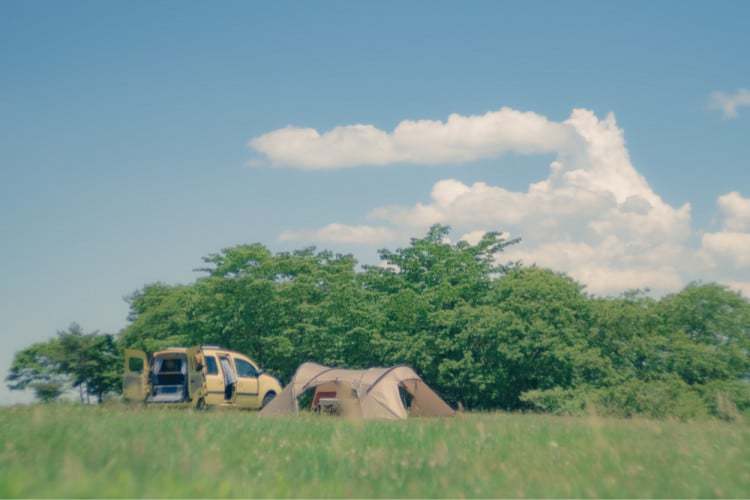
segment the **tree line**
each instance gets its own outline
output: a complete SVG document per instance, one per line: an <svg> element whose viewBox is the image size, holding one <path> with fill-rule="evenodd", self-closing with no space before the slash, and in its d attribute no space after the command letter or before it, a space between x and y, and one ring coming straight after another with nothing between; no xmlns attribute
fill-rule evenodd
<svg viewBox="0 0 750 500"><path fill-rule="evenodd" d="M379 251L381 265L360 267L353 256L308 249L274 253L261 244L238 245L203 258L202 276L189 285L148 284L129 296L128 325L116 335L85 334L75 325L48 342L35 344L17 353L8 378L10 388L34 388L41 399L52 389L71 385L99 399L119 390L122 348L130 347L153 351L170 346L216 344L251 355L268 370L287 382L300 362L313 360L323 364L356 368L408 363L450 403L471 409L536 410L569 415L594 410L602 414L691 417L714 415L728 418L750 408L750 301L719 284L691 284L679 292L657 299L637 290L614 298L588 295L583 286L564 274L518 263L501 264L503 248L518 241L505 239L498 233L487 233L478 244L448 241L449 227L433 226L424 238L415 238L403 249Z"/></svg>

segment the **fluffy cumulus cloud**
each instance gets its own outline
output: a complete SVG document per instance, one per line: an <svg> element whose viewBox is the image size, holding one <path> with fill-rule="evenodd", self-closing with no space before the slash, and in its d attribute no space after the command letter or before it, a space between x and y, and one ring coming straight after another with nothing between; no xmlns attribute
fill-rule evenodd
<svg viewBox="0 0 750 500"><path fill-rule="evenodd" d="M555 155L547 177L529 185L523 192L481 182L467 184L451 178L436 182L426 202L377 208L368 215L372 225L358 226L332 224L319 229L282 233L282 238L323 242L377 244L401 242L436 223L449 224L469 243L477 243L488 229L505 231L511 236L522 236L523 242L510 248L502 258L536 264L567 272L587 285L592 293L610 294L633 288L650 288L658 293L676 290L692 279L717 279L747 293L750 288L750 200L735 192L721 196L717 202L722 224L718 232L702 234L700 247L692 246L691 205L673 206L663 200L632 165L622 132L612 114L600 119L592 111L577 109L563 122L553 122L540 115L505 108L480 116L451 116L446 122L403 121L390 134L364 125L339 127L322 135L311 129L290 128L271 132L252 141L253 146L275 163L305 168L334 168L393 163L461 163L509 152L520 154L551 153Z"/></svg>
<svg viewBox="0 0 750 500"><path fill-rule="evenodd" d="M374 245L394 240L396 237L396 232L389 228L364 225L348 225L333 223L318 229L308 230L289 230L285 231L280 234L280 240L286 241L328 242L342 244L353 244Z"/></svg>
<svg viewBox="0 0 750 500"><path fill-rule="evenodd" d="M704 249L714 257L725 260L730 264L738 268L744 268L750 265L750 233L726 232L718 232L716 233L708 233L703 236L702 241Z"/></svg>
<svg viewBox="0 0 750 500"><path fill-rule="evenodd" d="M728 93L716 91L711 94L709 103L711 108L719 110L722 112L725 118L736 118L738 115L738 108L750 106L750 90L744 89L740 89L732 93Z"/></svg>
<svg viewBox="0 0 750 500"><path fill-rule="evenodd" d="M531 112L522 112L506 108L479 116L451 115L445 122L429 120L404 120L390 133L369 125L356 124L338 127L323 133L311 128L288 127L270 132L252 139L248 145L274 165L305 169L330 169L366 165L383 165L395 163L430 164L461 163L495 156L510 151L525 153L548 153L562 150L574 144L576 137L568 127Z"/></svg>
<svg viewBox="0 0 750 500"><path fill-rule="evenodd" d="M750 231L750 198L744 198L739 192L731 192L718 198L718 204L724 220L724 224L727 230L732 231Z"/></svg>
<svg viewBox="0 0 750 500"><path fill-rule="evenodd" d="M702 234L702 255L706 261L708 266L717 270L731 271L734 277L743 277L748 281L731 281L736 288L745 291L750 291L750 198L745 198L737 192L732 192L718 198L717 202L721 215L721 227L719 231Z"/></svg>

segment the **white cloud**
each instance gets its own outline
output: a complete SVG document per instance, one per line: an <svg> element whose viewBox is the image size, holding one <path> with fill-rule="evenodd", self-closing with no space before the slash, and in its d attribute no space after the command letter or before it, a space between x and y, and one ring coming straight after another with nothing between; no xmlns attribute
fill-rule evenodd
<svg viewBox="0 0 750 500"><path fill-rule="evenodd" d="M309 230L290 230L282 232L279 237L283 241L299 241L328 242L342 244L357 244L374 245L394 240L397 236L396 232L392 229L384 227L361 225L348 225L336 223L332 223L319 229Z"/></svg>
<svg viewBox="0 0 750 500"><path fill-rule="evenodd" d="M733 277L737 278L737 273L750 275L750 199L742 197L738 192L731 192L719 197L717 202L721 215L721 231L704 233L701 239L702 243L701 254L708 266L717 269L732 270Z"/></svg>
<svg viewBox="0 0 750 500"><path fill-rule="evenodd" d="M716 233L708 233L703 235L702 242L703 249L707 252L715 259L721 263L728 264L738 268L750 267L750 233L742 233L725 231Z"/></svg>
<svg viewBox="0 0 750 500"><path fill-rule="evenodd" d="M738 108L743 107L750 106L750 90L740 89L732 93L718 92L713 92L710 97L709 104L712 109L721 110L725 118L736 118L738 115Z"/></svg>
<svg viewBox="0 0 750 500"><path fill-rule="evenodd" d="M673 247L652 248L650 254L640 254L627 248L620 239L612 238L597 244L581 242L551 242L532 245L528 249L521 245L512 247L501 256L503 260L518 261L564 271L579 281L586 284L588 291L599 294L616 294L626 290L638 288L651 290L660 293L675 290L684 285L685 281L670 259L681 252Z"/></svg>
<svg viewBox="0 0 750 500"><path fill-rule="evenodd" d="M729 287L735 290L740 292L746 298L750 299L750 281L744 282L735 281L731 281L726 283Z"/></svg>
<svg viewBox="0 0 750 500"><path fill-rule="evenodd" d="M530 185L526 191L514 191L480 182L468 185L454 179L439 180L433 187L430 201L409 206L391 206L378 208L370 214L371 218L416 233L435 223L449 224L467 233L462 239L476 241L486 228L498 228L523 237L523 243L509 249L503 258L537 264L568 272L588 285L592 292L609 293L642 286L666 292L685 283L676 265L694 259L684 248L691 234L691 206L672 207L656 194L631 164L622 133L611 114L601 121L591 111L575 110L564 124L576 131L580 138L580 151L560 151L546 179Z"/></svg>
<svg viewBox="0 0 750 500"><path fill-rule="evenodd" d="M607 266L599 267L584 266L570 273L572 277L587 285L587 291L601 295L616 295L624 291L636 289L647 290L661 294L681 288L684 284L683 279L675 269L670 267L661 268L629 269L618 269Z"/></svg>
<svg viewBox="0 0 750 500"><path fill-rule="evenodd" d="M487 232L487 231L479 229L481 230L475 230L462 235L459 241L464 241L472 245L477 245L482 239Z"/></svg>
<svg viewBox="0 0 750 500"><path fill-rule="evenodd" d="M499 111L472 117L451 116L447 122L404 121L390 134L369 126L339 127L321 136L315 130L291 129L272 132L253 141L272 161L307 168L333 168L363 164L464 162L505 153L555 153L548 176L520 192L481 182L466 184L453 178L435 182L428 201L410 205L382 206L370 212L369 217L377 226L347 226L335 223L318 229L282 233L281 239L378 245L388 242L405 242L408 236L418 235L435 222L454 226L463 241L476 244L487 230L501 230L523 238L523 243L509 248L502 258L532 263L566 272L586 284L591 292L609 294L632 288L649 288L658 292L674 291L694 279L741 283L750 282L750 200L735 192L721 196L717 201L723 223L721 232L703 234L701 247L692 248L691 205L673 206L662 199L632 165L622 132L612 113L601 119L589 110L575 109L566 121L555 123L541 116L503 108ZM273 134L292 134L288 149Z"/></svg>
<svg viewBox="0 0 750 500"><path fill-rule="evenodd" d="M392 132L387 132L370 125L361 124L340 126L323 133L311 128L289 127L272 131L250 140L249 146L276 165L304 169L331 169L367 165L383 165L397 163L428 164L463 163L496 156L510 151L528 154L558 152L574 146L577 136L569 126L551 121L535 113L518 111L506 107L482 115L466 116L451 114L445 122L432 120L407 120L400 122Z"/></svg>
<svg viewBox="0 0 750 500"><path fill-rule="evenodd" d="M730 231L750 231L750 198L745 198L735 191L719 197L717 202L724 219L724 228Z"/></svg>

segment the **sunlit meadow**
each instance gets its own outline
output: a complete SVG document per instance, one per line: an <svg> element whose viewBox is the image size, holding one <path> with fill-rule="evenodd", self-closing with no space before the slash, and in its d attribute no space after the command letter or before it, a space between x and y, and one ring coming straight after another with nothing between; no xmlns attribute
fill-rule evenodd
<svg viewBox="0 0 750 500"><path fill-rule="evenodd" d="M299 418L263 419L252 413L226 411L195 412L191 411L52 405L0 409L0 496L155 497L253 496L258 497L347 497L479 497L749 497L750 489L750 425L709 420L694 422L602 419L595 417L575 418L512 414L461 414L451 419L415 419L393 422L357 422L328 417L304 416Z"/></svg>

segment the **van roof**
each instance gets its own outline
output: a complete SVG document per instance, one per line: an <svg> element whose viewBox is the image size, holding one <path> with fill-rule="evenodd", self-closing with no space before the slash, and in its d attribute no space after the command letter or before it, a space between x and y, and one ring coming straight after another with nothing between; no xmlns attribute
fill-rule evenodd
<svg viewBox="0 0 750 500"><path fill-rule="evenodd" d="M248 357L252 359L252 357L248 355L241 352L228 349L219 346L211 345L202 345L204 346L199 346L199 350L206 352L210 352L214 353L218 351L240 355L244 357ZM184 354L188 352L188 348L184 347L170 347L168 348L154 352L152 356L156 356L168 354Z"/></svg>
<svg viewBox="0 0 750 500"><path fill-rule="evenodd" d="M187 352L187 348L179 347L170 347L165 349L164 349L153 353L154 356L165 354L183 354Z"/></svg>
<svg viewBox="0 0 750 500"><path fill-rule="evenodd" d="M215 346L202 346L200 349L205 352L223 352L227 353L236 354L246 357L250 357L249 355L233 350Z"/></svg>

